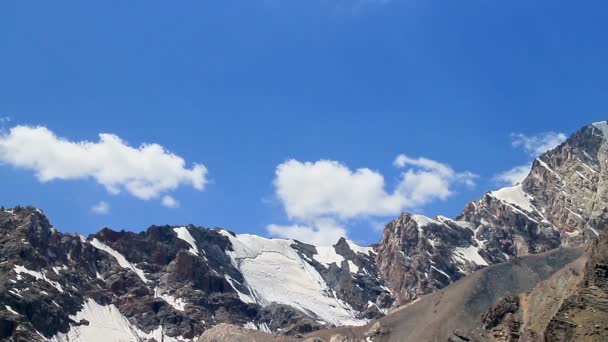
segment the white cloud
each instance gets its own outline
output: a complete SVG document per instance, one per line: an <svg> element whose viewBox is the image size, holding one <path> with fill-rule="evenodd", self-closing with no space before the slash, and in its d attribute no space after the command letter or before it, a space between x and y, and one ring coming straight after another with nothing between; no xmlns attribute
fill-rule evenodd
<svg viewBox="0 0 608 342"><path fill-rule="evenodd" d="M453 194L452 188L456 184L461 183L472 188L475 184L474 180L478 176L470 172L455 172L449 165L425 158L420 158L414 159L401 154L394 160L394 165L403 168L409 167L402 175L402 179L395 192L403 198L403 207L408 208L417 208L437 199L444 200Z"/></svg>
<svg viewBox="0 0 608 342"><path fill-rule="evenodd" d="M519 133L515 133L511 134L513 147L519 147L523 148L525 152L534 158L556 147L568 138L564 133L554 132L545 132L539 134L530 136Z"/></svg>
<svg viewBox="0 0 608 342"><path fill-rule="evenodd" d="M191 168L186 168L184 159L166 150L160 144L143 144L137 148L129 146L116 135L101 133L99 142L79 141L71 141L57 136L45 127L17 126L10 129L8 133L0 134L0 162L34 171L39 181L46 182L53 180L93 179L103 186L111 193L115 194L124 191L140 199L146 200L155 198L182 185L189 185L198 190L203 190L207 181L206 177L207 171L204 165L195 163Z"/></svg>
<svg viewBox="0 0 608 342"><path fill-rule="evenodd" d="M271 225L267 228L272 235L285 237L316 236L312 240L323 240L317 236L334 237L335 233L347 233L342 226L350 220L397 215L405 209L417 209L435 200L444 200L453 194L453 187L459 184L474 186L474 180L477 176L469 172L455 172L449 165L426 158L411 158L405 155L398 155L393 164L402 169L399 183L392 192L386 189L384 176L378 172L367 168L352 170L338 161L324 160L313 162L302 162L292 159L277 166L274 183L276 195L286 211L287 216L294 224L286 226ZM332 226L327 224L327 218L336 224Z"/></svg>
<svg viewBox="0 0 608 342"><path fill-rule="evenodd" d="M94 213L102 215L104 214L108 214L110 211L110 205L106 202L104 201L100 201L100 202L94 205L91 209Z"/></svg>
<svg viewBox="0 0 608 342"><path fill-rule="evenodd" d="M567 137L564 133L558 132L546 132L533 135L527 135L520 133L511 133L512 145L515 148L522 148L529 158L535 158L556 147L567 139ZM531 162L527 163L527 164L516 166L508 170L499 173L492 178L500 185L513 185L522 182L529 173L531 169Z"/></svg>
<svg viewBox="0 0 608 342"><path fill-rule="evenodd" d="M273 237L288 238L293 239L318 246L326 246L335 244L342 237L347 237L347 230L331 219L322 219L315 222L311 225L294 224L292 225L281 225L271 224L266 227L268 231Z"/></svg>
<svg viewBox="0 0 608 342"><path fill-rule="evenodd" d="M501 184L506 185L513 185L522 182L529 173L532 165L528 164L517 166L509 170L500 173L494 176L494 180Z"/></svg>
<svg viewBox="0 0 608 342"><path fill-rule="evenodd" d="M289 218L304 219L311 219L325 215L336 215L342 218L350 218L360 215L383 215L398 211L402 205L400 197L388 194L384 191L384 179L381 174L366 168L359 169L352 171L344 165L336 161L322 160L315 162L302 162L295 160L290 160L277 166L274 183L277 197L282 203Z"/></svg>
<svg viewBox="0 0 608 342"><path fill-rule="evenodd" d="M407 169L402 173L400 183L393 192L386 192L383 174L366 168L352 170L338 161L322 160L315 162L301 162L293 159L279 165L276 170L276 177L274 181L277 196L283 205L289 218L309 220L325 216L335 216L341 219L370 216L385 216L397 214L405 208L416 208L438 199L444 200L452 194L451 187L456 183L463 183L472 187L475 175L469 172L457 173L449 166L426 158L413 159L401 154L396 159L394 165Z"/></svg>
<svg viewBox="0 0 608 342"><path fill-rule="evenodd" d="M167 195L164 195L161 202L165 207L172 208L178 208L180 204L176 199L171 196Z"/></svg>

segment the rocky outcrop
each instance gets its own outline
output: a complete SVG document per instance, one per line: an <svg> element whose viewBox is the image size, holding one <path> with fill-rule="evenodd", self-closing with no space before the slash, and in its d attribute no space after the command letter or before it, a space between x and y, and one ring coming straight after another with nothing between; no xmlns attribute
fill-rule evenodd
<svg viewBox="0 0 608 342"><path fill-rule="evenodd" d="M608 282L608 273L606 269L608 258L608 237L603 234L599 239L594 241L582 257L563 268L547 279L538 283L534 288L527 292L505 296L494 303L481 317L481 322L478 328L470 330L465 334L473 341L502 341L521 342L544 341L591 341L596 342L608 340L608 290L605 286Z"/></svg>
<svg viewBox="0 0 608 342"><path fill-rule="evenodd" d="M555 315L549 322L544 336L546 341L608 341L608 235L604 234L602 238L593 243L582 279L573 294L566 298Z"/></svg>
<svg viewBox="0 0 608 342"><path fill-rule="evenodd" d="M488 263L477 253L481 246L475 239L473 227L467 222L450 220L444 217L432 219L420 215L410 214L402 214L399 218L389 223L385 228L378 250L377 260L378 268L383 277L394 294L399 303L404 303L415 299L422 295L444 287L463 276L472 272Z"/></svg>

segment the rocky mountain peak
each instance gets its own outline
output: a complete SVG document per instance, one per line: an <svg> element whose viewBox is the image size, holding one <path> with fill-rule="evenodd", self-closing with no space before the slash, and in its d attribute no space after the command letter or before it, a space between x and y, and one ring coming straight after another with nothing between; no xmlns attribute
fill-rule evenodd
<svg viewBox="0 0 608 342"><path fill-rule="evenodd" d="M18 231L30 237L39 239L52 233L55 229L53 228L44 214L41 210L30 206L25 207L17 206L10 209L4 209L0 210L0 222L5 229L10 228ZM11 224L11 222L18 223L16 224Z"/></svg>
<svg viewBox="0 0 608 342"><path fill-rule="evenodd" d="M404 213L386 225L378 251L377 261L381 274L401 304L442 287L483 266L508 260L516 256L542 252L561 246L579 246L590 240L595 239L608 222L608 122L598 122L582 128L561 144L534 160L529 175L519 184L488 192L481 198L466 205L460 215L454 220L440 216L434 219L421 215Z"/></svg>

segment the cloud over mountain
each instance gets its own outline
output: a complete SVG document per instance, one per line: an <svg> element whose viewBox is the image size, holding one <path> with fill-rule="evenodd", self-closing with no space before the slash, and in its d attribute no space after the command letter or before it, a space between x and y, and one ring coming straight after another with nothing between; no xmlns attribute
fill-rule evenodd
<svg viewBox="0 0 608 342"><path fill-rule="evenodd" d="M520 133L515 133L511 134L512 144L513 148L522 148L529 158L535 158L549 150L553 149L566 140L567 136L563 133L557 132L544 132L533 135L527 135ZM532 163L531 161L528 163L516 166L508 170L501 172L494 176L494 180L503 185L512 185L520 182L529 174Z"/></svg>
<svg viewBox="0 0 608 342"><path fill-rule="evenodd" d="M16 126L0 136L0 162L16 167L33 171L40 182L56 180L92 179L105 187L108 192L115 194L124 191L139 199L147 200L156 198L183 185L192 187L198 190L203 190L207 181L207 170L204 165L195 163L188 169L183 158L167 150L159 144L143 144L138 147L132 147L116 135L105 133L99 134L99 141L72 141L58 136L46 127Z"/></svg>
<svg viewBox="0 0 608 342"><path fill-rule="evenodd" d="M456 172L449 165L427 158L411 158L401 153L394 161L394 166L402 170L398 185L392 190L387 190L384 176L377 171L367 168L351 169L343 163L332 160L321 160L313 162L303 162L293 159L287 161L277 166L273 183L277 197L283 206L288 217L294 224L285 226L275 225L268 226L268 231L275 236L299 238L309 242L323 240L319 237L325 237L325 243L335 243L334 236L345 231L344 227L348 220L395 215L407 208L419 208L435 200L446 200L453 192L453 188L458 184L473 186L476 175L470 172Z"/></svg>

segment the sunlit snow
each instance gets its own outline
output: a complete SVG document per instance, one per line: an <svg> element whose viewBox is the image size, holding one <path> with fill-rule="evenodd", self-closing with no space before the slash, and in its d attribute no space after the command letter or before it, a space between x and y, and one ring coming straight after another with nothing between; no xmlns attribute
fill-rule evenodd
<svg viewBox="0 0 608 342"><path fill-rule="evenodd" d="M175 233L176 233L178 238L188 243L191 247L189 250L189 252L196 255L200 255L197 245L195 240L190 233L187 227L179 227L173 229Z"/></svg>
<svg viewBox="0 0 608 342"><path fill-rule="evenodd" d="M338 325L362 325L368 321L356 319L356 311L346 303L338 299L314 267L301 257L291 246L295 242L291 240L275 239L268 239L253 235L241 234L235 237L226 231L221 231L222 234L230 239L234 251L226 251L240 270L249 286L254 289L263 306L274 302L289 305L304 312L315 315L326 322Z"/></svg>
<svg viewBox="0 0 608 342"><path fill-rule="evenodd" d="M137 274L140 279L145 283L149 282L148 281L143 271L132 264L120 253L109 246L105 245L100 241L95 238L89 243L95 247L112 255L117 261L122 268L130 269Z"/></svg>

